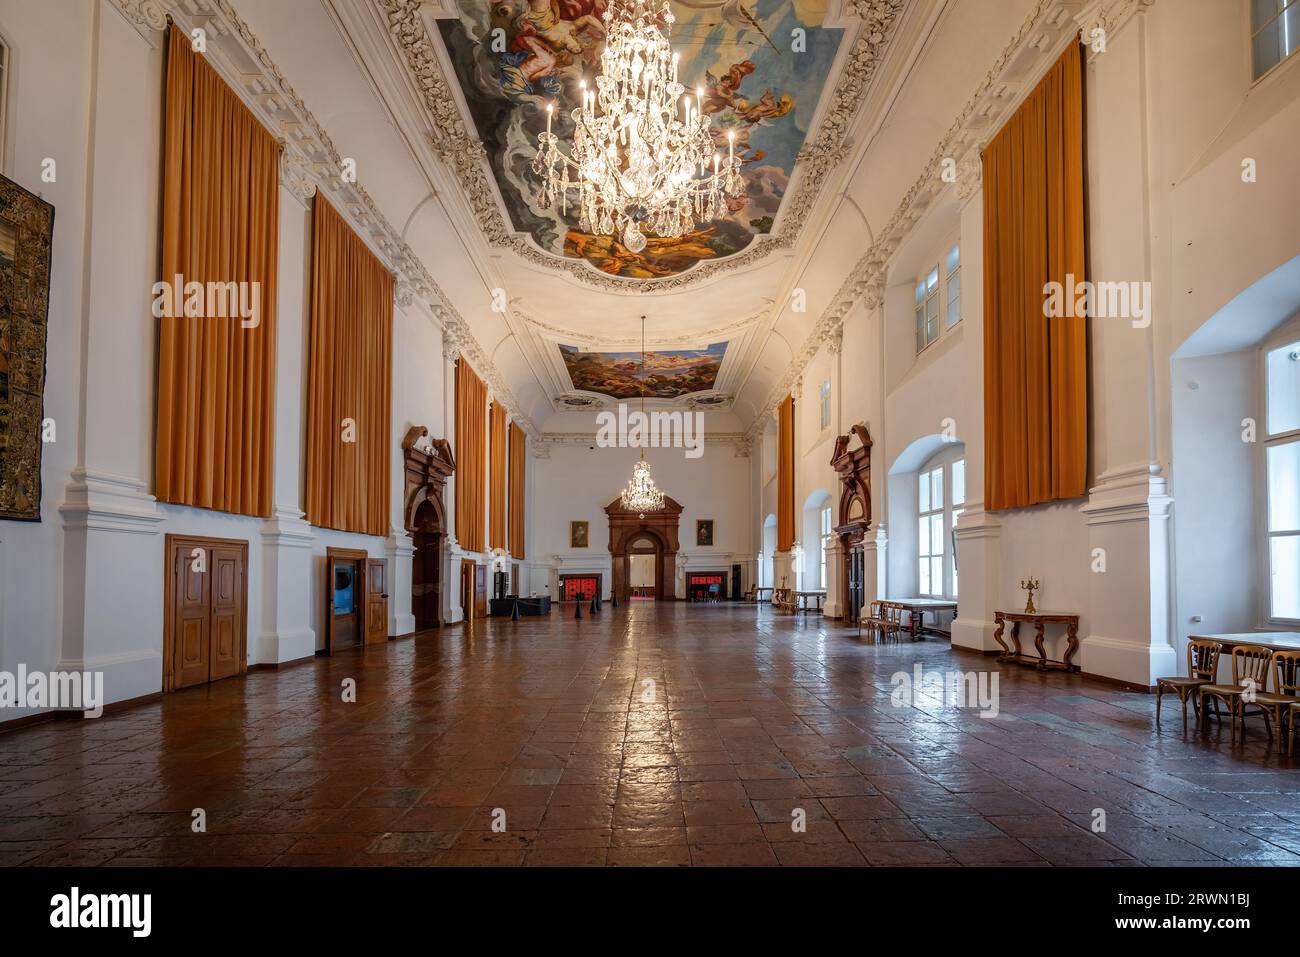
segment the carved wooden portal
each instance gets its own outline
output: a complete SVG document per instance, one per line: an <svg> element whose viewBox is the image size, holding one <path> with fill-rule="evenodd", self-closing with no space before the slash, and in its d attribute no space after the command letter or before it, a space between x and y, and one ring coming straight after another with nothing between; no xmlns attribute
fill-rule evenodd
<svg viewBox="0 0 1300 957"><path fill-rule="evenodd" d="M446 482L456 468L449 443L442 439L427 440L428 430L422 426L412 426L403 439L405 485L404 500L404 523L413 540L412 608L417 630L435 627L441 624L442 545L447 528L445 498Z"/></svg>
<svg viewBox="0 0 1300 957"><path fill-rule="evenodd" d="M624 509L618 498L604 508L609 520L609 548L612 558L613 575L612 590L622 603L629 599L630 555L635 551L644 551L645 545L652 547L656 555L655 599L675 599L675 563L679 547L678 526L683 507L670 497L665 496L663 510L656 512L642 514Z"/></svg>
<svg viewBox="0 0 1300 957"><path fill-rule="evenodd" d="M843 595L846 618L856 622L864 602L864 583L865 563L864 542L872 520L870 481L870 464L872 440L866 427L860 423L851 427L850 433L837 438L830 463L840 477L840 491L835 531L841 542L844 558L839 571L839 594ZM856 437L858 446L851 447Z"/></svg>

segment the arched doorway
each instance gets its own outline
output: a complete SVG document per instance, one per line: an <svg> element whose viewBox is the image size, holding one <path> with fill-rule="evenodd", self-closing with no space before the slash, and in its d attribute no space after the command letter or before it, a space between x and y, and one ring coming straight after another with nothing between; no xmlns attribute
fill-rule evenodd
<svg viewBox="0 0 1300 957"><path fill-rule="evenodd" d="M658 597L662 589L663 543L658 537L648 532L629 539L626 545L626 558L628 565L628 599L654 599Z"/></svg>
<svg viewBox="0 0 1300 957"><path fill-rule="evenodd" d="M643 515L625 510L618 498L604 508L609 518L609 546L612 568L612 591L623 602L631 599L631 559L634 554L648 555L652 550L655 559L653 597L657 599L675 599L676 556L679 549L678 526L683 507L670 497L665 496L664 507L661 511Z"/></svg>
<svg viewBox="0 0 1300 957"><path fill-rule="evenodd" d="M426 427L413 426L402 441L405 463L404 519L414 547L412 574L412 612L417 630L437 627L443 621L442 610L443 562L442 546L447 526L444 499L445 483L456 468L449 444L444 440L429 440Z"/></svg>

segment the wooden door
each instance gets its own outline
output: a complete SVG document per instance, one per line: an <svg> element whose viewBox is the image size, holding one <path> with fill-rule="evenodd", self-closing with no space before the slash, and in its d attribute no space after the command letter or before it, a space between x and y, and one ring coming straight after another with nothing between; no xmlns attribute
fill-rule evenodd
<svg viewBox="0 0 1300 957"><path fill-rule="evenodd" d="M474 598L475 618L487 617L487 566L476 564L474 568Z"/></svg>
<svg viewBox="0 0 1300 957"><path fill-rule="evenodd" d="M210 612L209 576L207 572L208 556L206 548L197 545L188 550L182 545L177 548L173 557L173 565L180 580L174 617L173 674L172 690L208 682L209 677L212 620Z"/></svg>
<svg viewBox="0 0 1300 957"><path fill-rule="evenodd" d="M211 549L210 570L211 608L210 681L241 673L245 661L242 638L245 616L242 583L244 573L242 551L229 546L218 546Z"/></svg>
<svg viewBox="0 0 1300 957"><path fill-rule="evenodd" d="M325 653L331 655L336 651L361 644L365 639L365 601L367 553L362 549L328 548L326 555L324 593L326 638Z"/></svg>
<svg viewBox="0 0 1300 957"><path fill-rule="evenodd" d="M165 598L163 690L172 691L240 674L246 670L247 541L168 535L165 541Z"/></svg>
<svg viewBox="0 0 1300 957"><path fill-rule="evenodd" d="M371 644L388 641L388 615L387 564L386 559L371 559L366 561L365 612L365 621L364 644Z"/></svg>
<svg viewBox="0 0 1300 957"><path fill-rule="evenodd" d="M475 577L475 562L470 559L462 559L461 572L460 600L464 620L472 620L476 617L475 612L474 587Z"/></svg>

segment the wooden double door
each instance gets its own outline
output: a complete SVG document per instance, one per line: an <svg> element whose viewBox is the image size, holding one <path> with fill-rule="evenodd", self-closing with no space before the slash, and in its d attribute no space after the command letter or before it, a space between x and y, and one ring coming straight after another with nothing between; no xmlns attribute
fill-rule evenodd
<svg viewBox="0 0 1300 957"><path fill-rule="evenodd" d="M186 536L167 535L165 545L164 691L172 691L245 673L247 660L247 572L248 546L247 541Z"/></svg>
<svg viewBox="0 0 1300 957"><path fill-rule="evenodd" d="M326 654L351 647L388 641L388 592L386 559L371 558L362 550L329 548L326 557Z"/></svg>

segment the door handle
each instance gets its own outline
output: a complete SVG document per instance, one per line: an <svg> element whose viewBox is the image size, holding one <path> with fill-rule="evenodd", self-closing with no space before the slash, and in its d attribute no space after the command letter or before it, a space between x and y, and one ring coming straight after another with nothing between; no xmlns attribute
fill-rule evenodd
<svg viewBox="0 0 1300 957"><path fill-rule="evenodd" d="M389 594L385 593L380 596L384 599L389 599Z"/></svg>

